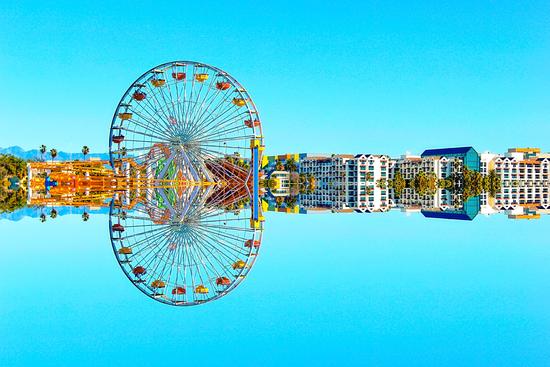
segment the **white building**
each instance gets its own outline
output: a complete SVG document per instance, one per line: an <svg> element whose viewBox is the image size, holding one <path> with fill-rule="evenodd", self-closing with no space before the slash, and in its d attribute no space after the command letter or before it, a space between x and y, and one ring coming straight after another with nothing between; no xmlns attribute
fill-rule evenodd
<svg viewBox="0 0 550 367"><path fill-rule="evenodd" d="M300 161L299 173L313 174L316 180L316 188L314 193L300 195L300 205L305 208L322 207L329 207L334 210L351 209L367 212L382 211L388 211L393 205L389 193L389 189L380 187L376 184L382 179L388 180L394 163L387 155L358 154L354 155L308 156Z"/></svg>
<svg viewBox="0 0 550 367"><path fill-rule="evenodd" d="M549 195L550 183L549 171L550 167L550 154L542 154L538 148L510 148L506 154L500 155L487 153L481 154L481 165L482 173L487 174L492 169L502 180L502 189L493 199L489 198L485 194L482 198L482 211L490 212L505 212L513 219L535 218L542 213L547 213L550 209L550 199Z"/></svg>

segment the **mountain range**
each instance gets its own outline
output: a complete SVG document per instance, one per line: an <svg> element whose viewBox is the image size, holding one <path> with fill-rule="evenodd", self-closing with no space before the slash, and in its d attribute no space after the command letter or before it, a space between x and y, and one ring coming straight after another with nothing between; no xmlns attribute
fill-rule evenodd
<svg viewBox="0 0 550 367"><path fill-rule="evenodd" d="M13 146L5 148L0 148L0 154L9 154L25 160L42 160L42 155L38 149L26 150L18 146ZM81 153L71 153L60 151L59 150L57 155L56 160L80 160L84 159L84 155ZM90 153L86 156L89 157L98 158L104 160L109 160L109 153ZM44 156L45 159L51 159L48 148L48 152Z"/></svg>

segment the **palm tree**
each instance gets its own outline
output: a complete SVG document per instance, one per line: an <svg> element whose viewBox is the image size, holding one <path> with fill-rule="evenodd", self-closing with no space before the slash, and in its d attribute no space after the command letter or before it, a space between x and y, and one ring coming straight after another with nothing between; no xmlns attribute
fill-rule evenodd
<svg viewBox="0 0 550 367"><path fill-rule="evenodd" d="M88 146L84 145L82 148L82 153L84 156L84 160L86 159L86 155L89 154L90 150Z"/></svg>
<svg viewBox="0 0 550 367"><path fill-rule="evenodd" d="M50 217L53 219L55 219L56 218L58 214L56 210L57 209L52 209L50 213Z"/></svg>
<svg viewBox="0 0 550 367"><path fill-rule="evenodd" d="M52 160L54 160L58 153L56 149L51 149L50 152L50 154L52 158Z"/></svg>
<svg viewBox="0 0 550 367"><path fill-rule="evenodd" d="M288 171L293 172L297 170L297 166L295 161L294 158L291 158L287 160L284 166L284 168Z"/></svg>
<svg viewBox="0 0 550 367"><path fill-rule="evenodd" d="M42 223L46 221L46 216L43 212L40 216L40 220Z"/></svg>
<svg viewBox="0 0 550 367"><path fill-rule="evenodd" d="M47 147L45 145L41 145L39 150L41 154L42 158L42 160L44 160L44 156L47 150Z"/></svg>
<svg viewBox="0 0 550 367"><path fill-rule="evenodd" d="M86 212L85 211L82 215L82 220L86 222L87 221L89 220L89 214Z"/></svg>

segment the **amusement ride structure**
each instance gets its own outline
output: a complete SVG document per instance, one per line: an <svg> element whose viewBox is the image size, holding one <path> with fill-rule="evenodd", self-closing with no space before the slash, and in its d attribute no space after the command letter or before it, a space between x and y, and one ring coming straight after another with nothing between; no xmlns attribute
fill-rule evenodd
<svg viewBox="0 0 550 367"><path fill-rule="evenodd" d="M260 165L264 148L261 122L255 105L245 88L234 78L223 70L197 62L179 61L160 65L146 72L130 85L115 110L109 134L110 161L38 162L29 165L29 183L34 205L108 206L110 211L110 236L115 255L122 269L130 281L145 294L163 303L180 306L196 305L222 297L236 287L246 276L255 262L260 247L264 220L260 203Z"/></svg>

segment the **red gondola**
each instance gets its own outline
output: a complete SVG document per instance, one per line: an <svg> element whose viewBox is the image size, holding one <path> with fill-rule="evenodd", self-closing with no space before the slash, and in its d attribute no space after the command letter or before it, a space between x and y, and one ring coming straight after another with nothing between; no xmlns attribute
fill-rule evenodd
<svg viewBox="0 0 550 367"><path fill-rule="evenodd" d="M173 78L179 81L180 81L186 78L186 73L182 72L173 72L172 75Z"/></svg>
<svg viewBox="0 0 550 367"><path fill-rule="evenodd" d="M146 274L146 269L142 266L138 266L134 268L133 269L132 271L135 276L140 276Z"/></svg>
<svg viewBox="0 0 550 367"><path fill-rule="evenodd" d="M226 90L230 88L231 86L231 84L227 82L217 82L216 84L216 88L219 90Z"/></svg>
<svg viewBox="0 0 550 367"><path fill-rule="evenodd" d="M115 232L124 232L125 229L124 228L122 225L117 223L112 226L112 230Z"/></svg>
<svg viewBox="0 0 550 367"><path fill-rule="evenodd" d="M182 295L186 293L186 289L183 287L179 286L172 289L172 294L175 295Z"/></svg>
<svg viewBox="0 0 550 367"><path fill-rule="evenodd" d="M247 240L245 243L245 247L249 248L253 245L256 249L257 248L260 246L260 241L254 240Z"/></svg>
<svg viewBox="0 0 550 367"><path fill-rule="evenodd" d="M231 282L229 278L225 277L220 277L216 279L216 284L219 285L227 286L231 284Z"/></svg>
<svg viewBox="0 0 550 367"><path fill-rule="evenodd" d="M117 144L118 144L124 141L124 135L116 135L112 137L112 141Z"/></svg>
<svg viewBox="0 0 550 367"><path fill-rule="evenodd" d="M137 91L133 93L132 97L137 101L141 101L145 99L146 98L146 94L145 93L140 91Z"/></svg>
<svg viewBox="0 0 550 367"><path fill-rule="evenodd" d="M260 125L260 121L258 120L253 120L255 121L249 120L245 120L244 122L245 126L249 127L250 128L256 127Z"/></svg>

